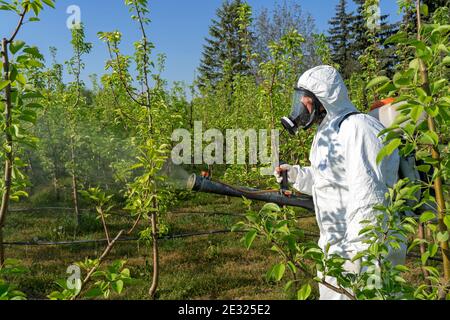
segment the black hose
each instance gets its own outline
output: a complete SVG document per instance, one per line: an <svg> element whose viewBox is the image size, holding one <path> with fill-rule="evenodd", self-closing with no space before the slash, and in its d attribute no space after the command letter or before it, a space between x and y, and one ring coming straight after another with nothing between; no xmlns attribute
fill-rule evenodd
<svg viewBox="0 0 450 320"><path fill-rule="evenodd" d="M234 187L220 182L216 182L193 174L189 179L187 185L188 189L194 191L221 195L233 197L246 198L250 200L262 201L268 203L274 203L283 206L301 207L302 208L313 211L314 209L314 204L312 198L308 196L294 194L287 196L278 191L272 190L263 191L251 188L241 187Z"/></svg>

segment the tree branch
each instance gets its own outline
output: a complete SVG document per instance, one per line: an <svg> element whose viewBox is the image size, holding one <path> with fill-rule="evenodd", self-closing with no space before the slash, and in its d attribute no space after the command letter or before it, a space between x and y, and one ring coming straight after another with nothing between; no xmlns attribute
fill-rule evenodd
<svg viewBox="0 0 450 320"><path fill-rule="evenodd" d="M98 262L97 266L91 269L86 277L83 281L82 286L79 293L71 298L71 300L76 300L79 296L81 293L83 288L90 280L92 276L98 269L101 265L105 258L108 256L115 244L120 238L124 232L124 230L121 230L118 234L113 240L106 248L102 255L101 256L98 260Z"/></svg>
<svg viewBox="0 0 450 320"><path fill-rule="evenodd" d="M22 13L20 14L20 18L17 26L12 36L7 41L8 44L13 42L15 39L19 31L23 24L23 22L27 12L28 12L29 4L26 4L24 8L23 9Z"/></svg>

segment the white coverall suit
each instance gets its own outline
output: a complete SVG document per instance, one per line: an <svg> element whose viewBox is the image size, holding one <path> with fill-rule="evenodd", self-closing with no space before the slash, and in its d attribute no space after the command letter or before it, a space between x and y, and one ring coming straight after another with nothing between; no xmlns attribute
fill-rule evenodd
<svg viewBox="0 0 450 320"><path fill-rule="evenodd" d="M350 259L358 252L364 250L366 245L362 243L359 233L363 227L359 222L367 220L376 222L376 216L380 214L372 207L386 202L385 193L398 181L399 159L398 151L386 159L378 166L376 162L377 156L384 145L378 135L384 129L383 125L371 116L363 114L353 115L342 121L348 114L358 112L349 98L347 89L340 74L331 66L320 66L306 72L299 80L298 86L308 90L315 94L327 111L327 115L319 128L314 140L310 156L311 167L302 168L298 166L292 167L299 172L293 187L300 192L313 196L316 209L316 214L321 236L318 244L323 250L330 244L330 254L336 254ZM345 296L320 285L320 300L347 300ZM395 265L405 263L406 249L392 253L389 258ZM354 263L346 269L351 272L360 272L359 263ZM330 283L336 284L335 278L327 278Z"/></svg>

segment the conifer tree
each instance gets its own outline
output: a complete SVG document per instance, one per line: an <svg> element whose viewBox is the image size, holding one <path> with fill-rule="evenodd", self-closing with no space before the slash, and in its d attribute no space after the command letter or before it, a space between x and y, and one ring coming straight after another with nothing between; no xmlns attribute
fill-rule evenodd
<svg viewBox="0 0 450 320"><path fill-rule="evenodd" d="M353 58L352 51L352 43L353 45L351 30L351 26L354 19L353 14L347 12L347 0L340 0L336 8L336 14L329 22L330 26L329 33L329 40L331 47L333 61L339 65L341 73L345 79L348 79L355 68L356 63Z"/></svg>
<svg viewBox="0 0 450 320"><path fill-rule="evenodd" d="M242 33L239 23L239 8L246 3L241 0L226 0L217 11L217 18L212 20L212 24L209 30L209 38L206 38L206 45L204 46L203 55L199 69L199 74L198 81L199 87L204 87L209 84L214 88L219 82L225 79L232 82L236 74L248 74L251 68L245 46L242 44L240 36Z"/></svg>
<svg viewBox="0 0 450 320"><path fill-rule="evenodd" d="M381 69L386 70L388 74L390 74L397 59L395 54L395 50L392 45L385 46L384 44L387 39L398 31L398 24L392 24L388 22L389 15L380 15L376 32L369 32L368 22L367 21L365 11L365 0L353 0L357 6L357 12L354 18L351 30L354 41L352 48L352 53L355 60L358 60L359 57L364 54L366 49L370 46L372 42L370 38L374 33L377 38L377 42L381 45L380 50L381 55L379 58L381 65ZM358 65L358 70L360 70L362 66Z"/></svg>
<svg viewBox="0 0 450 320"><path fill-rule="evenodd" d="M422 2L428 6L429 15L427 15L431 18L438 8L443 7L450 7L450 0L423 0Z"/></svg>

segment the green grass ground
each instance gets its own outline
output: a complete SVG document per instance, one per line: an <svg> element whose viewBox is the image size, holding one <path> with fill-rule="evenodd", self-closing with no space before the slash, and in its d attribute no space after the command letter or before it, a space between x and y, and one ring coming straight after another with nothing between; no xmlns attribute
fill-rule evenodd
<svg viewBox="0 0 450 320"><path fill-rule="evenodd" d="M267 283L264 278L264 274L277 258L264 243L257 242L253 250L247 251L240 242L241 234L220 234L161 241L161 276L158 299L286 299L281 287ZM27 274L18 276L11 280L32 299L45 299L47 295L57 288L53 281L67 277L66 272L67 267L77 261L98 257L104 249L104 244L85 244L73 246L7 246L6 257L20 259L29 270ZM5 242L26 241L60 241L104 238L102 227L93 215L85 215L80 229L75 238L74 213L48 210L43 212L30 212L10 213L5 231ZM243 205L239 199L224 199L202 195L165 217L171 234L178 234L229 229L242 218L234 214L243 214ZM145 245L135 242L117 243L107 260L126 259L132 275L136 279L132 285L128 287L119 299L146 299L151 277L151 252ZM115 234L123 228L129 229L133 221L127 218L112 217L110 226L111 234ZM232 213L233 215L199 214L202 212ZM138 229L145 228L145 222L141 222Z"/></svg>
<svg viewBox="0 0 450 320"><path fill-rule="evenodd" d="M257 240L252 250L247 251L241 242L242 234L220 234L161 241L161 274L158 299L171 300L180 300L210 299L217 300L230 299L235 300L260 299L277 300L290 298L283 291L283 285L268 283L265 279L265 274L270 267L277 262L278 256L270 250L270 246ZM67 277L66 272L67 267L77 261L100 256L104 249L105 244L86 244L73 246L57 246L39 247L33 246L7 247L6 257L20 259L29 270L27 274L10 279L14 283L32 299L45 299L48 294L57 289L53 281ZM74 218L72 212L48 211L40 212L10 213L5 232L5 242L41 240L46 241L57 241L79 239L104 239L102 226L92 214L84 216L80 230L75 238ZM229 229L242 218L235 215L244 214L244 207L240 199L228 199L207 195L199 195L193 199L184 203L182 207L175 209L164 218L172 234L178 234ZM135 280L120 297L112 296L118 299L146 299L152 275L151 270L151 253L149 248L136 242L117 243L107 260L127 259L132 276ZM111 220L110 230L113 235L122 229L129 229L133 221L126 217L114 217ZM311 231L317 231L314 217L301 220L302 227ZM145 222L141 222L138 229L145 229ZM229 212L233 215L222 215Z"/></svg>

